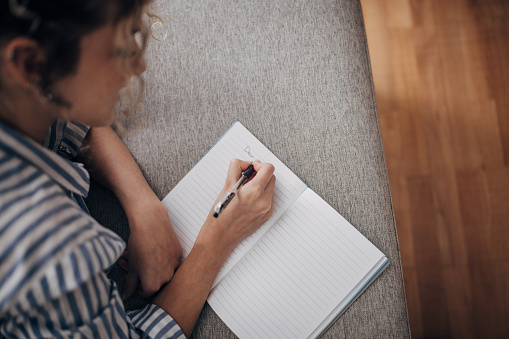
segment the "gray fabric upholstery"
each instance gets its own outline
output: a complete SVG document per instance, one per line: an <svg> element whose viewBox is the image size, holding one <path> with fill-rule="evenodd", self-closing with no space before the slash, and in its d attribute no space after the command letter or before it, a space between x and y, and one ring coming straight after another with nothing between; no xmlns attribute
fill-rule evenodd
<svg viewBox="0 0 509 339"><path fill-rule="evenodd" d="M147 50L146 93L143 103L145 110L137 130L123 138L155 192L162 199L214 144L235 121L240 121L305 182L356 227L390 259L390 266L326 333L325 338L409 337L409 329L398 244L372 84L361 6L358 0L220 0L156 0L152 11L166 21L163 31L157 26L154 34L161 36L167 31L168 37L162 42L151 41ZM119 204L111 194L97 185L93 185L88 201L91 212L102 223L127 238L129 226ZM234 335L206 304L194 333L197 338L228 338ZM123 288L122 272L116 267L111 274ZM126 304L130 308L144 304L144 300L134 299Z"/></svg>

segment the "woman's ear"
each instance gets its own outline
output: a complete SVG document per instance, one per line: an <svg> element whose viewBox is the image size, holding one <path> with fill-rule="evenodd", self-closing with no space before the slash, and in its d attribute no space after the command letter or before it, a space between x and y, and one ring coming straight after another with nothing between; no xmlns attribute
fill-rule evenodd
<svg viewBox="0 0 509 339"><path fill-rule="evenodd" d="M26 88L36 86L40 83L41 79L40 73L45 59L45 53L38 43L30 39L24 38L15 38L7 43L7 44L1 53L1 61L4 66L5 76L9 77L14 82Z"/></svg>

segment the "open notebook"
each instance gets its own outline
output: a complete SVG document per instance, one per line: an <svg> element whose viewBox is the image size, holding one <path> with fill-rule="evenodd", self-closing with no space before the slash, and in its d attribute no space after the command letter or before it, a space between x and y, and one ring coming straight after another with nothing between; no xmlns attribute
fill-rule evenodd
<svg viewBox="0 0 509 339"><path fill-rule="evenodd" d="M185 257L189 254L202 225L224 185L230 159L235 158L273 163L275 167L276 180L273 216L256 232L237 246L224 264L215 281L207 302L232 331L241 338L301 338L316 337L326 329L387 265L388 260L380 251L328 204L309 188L238 121L163 200L182 245Z"/></svg>

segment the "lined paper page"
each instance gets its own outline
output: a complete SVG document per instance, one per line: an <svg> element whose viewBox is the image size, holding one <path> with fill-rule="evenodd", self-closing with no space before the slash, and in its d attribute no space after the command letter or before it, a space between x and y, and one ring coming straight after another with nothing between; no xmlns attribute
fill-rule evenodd
<svg viewBox="0 0 509 339"><path fill-rule="evenodd" d="M239 259L243 257L259 238L269 229L272 224L306 188L307 186L238 121L162 201L169 211L170 219L183 247L184 257L188 255L200 230L224 185L230 160L236 158L249 161L258 160L271 163L275 166L276 179L273 216L256 232L238 245L227 259L215 280L214 286L220 281Z"/></svg>
<svg viewBox="0 0 509 339"><path fill-rule="evenodd" d="M329 205L311 190L307 189L281 217L276 223L238 264L211 292L208 301L214 310L239 338L307 338L342 302L352 300L352 295L361 290L366 281L371 278L370 274L385 262L383 254Z"/></svg>

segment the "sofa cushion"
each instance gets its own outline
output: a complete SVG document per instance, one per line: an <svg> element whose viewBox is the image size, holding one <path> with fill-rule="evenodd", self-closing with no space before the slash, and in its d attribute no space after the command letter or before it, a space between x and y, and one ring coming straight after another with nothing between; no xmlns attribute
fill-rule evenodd
<svg viewBox="0 0 509 339"><path fill-rule="evenodd" d="M329 329L324 337L406 337L410 335L396 231L377 115L361 7L358 0L263 0L257 1L235 0L176 0L172 1L156 0L151 10L165 21L163 26L154 25L154 36L167 38L162 41L151 41L147 51L148 68L145 74L146 88L143 102L144 112L137 112L141 119L127 122L128 132L123 138L155 192L162 199L214 144L235 121L240 121L305 182L357 228L389 258L390 266ZM94 184L88 202L92 214L101 222L127 238L128 226L119 204L110 193ZM235 336L206 304L193 335L197 337L226 338ZM116 267L111 274L123 288L123 273ZM135 299L127 303L128 309L142 305L146 301Z"/></svg>

